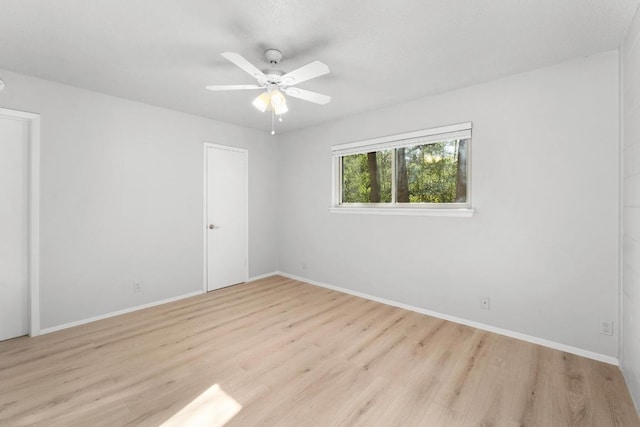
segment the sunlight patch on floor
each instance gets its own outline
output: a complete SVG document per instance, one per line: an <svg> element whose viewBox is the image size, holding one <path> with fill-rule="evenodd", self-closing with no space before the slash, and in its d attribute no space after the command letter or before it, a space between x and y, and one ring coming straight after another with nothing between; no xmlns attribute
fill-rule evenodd
<svg viewBox="0 0 640 427"><path fill-rule="evenodd" d="M176 427L180 426L197 427L219 427L223 426L237 414L241 410L242 406L230 396L217 384L215 384L204 392L163 424L162 427Z"/></svg>

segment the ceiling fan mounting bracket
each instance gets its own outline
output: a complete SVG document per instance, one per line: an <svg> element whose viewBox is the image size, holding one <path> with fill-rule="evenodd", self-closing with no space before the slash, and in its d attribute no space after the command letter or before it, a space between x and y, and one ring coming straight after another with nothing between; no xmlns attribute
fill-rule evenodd
<svg viewBox="0 0 640 427"><path fill-rule="evenodd" d="M267 61L268 62L273 65L277 65L280 61L282 58L282 52L276 49L267 49L264 54Z"/></svg>

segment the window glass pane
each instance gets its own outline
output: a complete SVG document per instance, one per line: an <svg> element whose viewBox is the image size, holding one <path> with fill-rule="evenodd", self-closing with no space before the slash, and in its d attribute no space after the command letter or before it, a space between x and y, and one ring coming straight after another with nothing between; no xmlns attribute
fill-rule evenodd
<svg viewBox="0 0 640 427"><path fill-rule="evenodd" d="M398 203L467 203L467 159L468 139L457 139L396 149L396 195Z"/></svg>
<svg viewBox="0 0 640 427"><path fill-rule="evenodd" d="M374 152L342 156L342 203L391 203L392 154L392 150Z"/></svg>

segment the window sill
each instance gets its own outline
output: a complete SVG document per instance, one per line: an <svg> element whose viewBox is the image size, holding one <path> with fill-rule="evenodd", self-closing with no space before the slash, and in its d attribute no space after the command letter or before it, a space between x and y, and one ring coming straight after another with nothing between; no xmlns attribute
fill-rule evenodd
<svg viewBox="0 0 640 427"><path fill-rule="evenodd" d="M448 209L444 208L440 209L436 208L413 208L391 207L357 207L335 206L329 208L330 213L349 214L397 215L412 216L456 217L470 217L474 215L476 209L468 208L460 208Z"/></svg>

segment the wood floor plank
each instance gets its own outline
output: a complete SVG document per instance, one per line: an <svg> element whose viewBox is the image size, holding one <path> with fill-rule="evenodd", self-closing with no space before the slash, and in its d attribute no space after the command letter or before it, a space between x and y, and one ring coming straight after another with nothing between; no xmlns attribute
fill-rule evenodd
<svg viewBox="0 0 640 427"><path fill-rule="evenodd" d="M0 343L0 426L174 426L188 423L189 417L210 416L210 425L245 426L358 426L547 426L640 427L640 422L618 367L606 364L278 276L272 277L33 338L22 337Z"/></svg>

